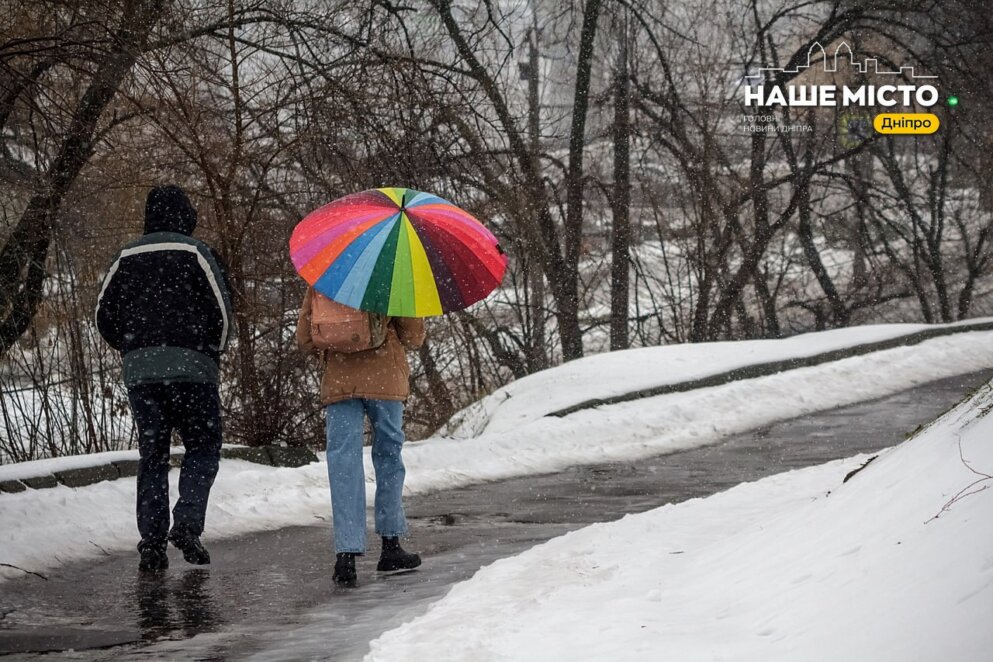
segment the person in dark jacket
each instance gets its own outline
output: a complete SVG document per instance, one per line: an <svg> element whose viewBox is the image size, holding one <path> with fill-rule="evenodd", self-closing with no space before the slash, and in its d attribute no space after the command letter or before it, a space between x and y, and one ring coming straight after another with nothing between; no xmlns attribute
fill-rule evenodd
<svg viewBox="0 0 993 662"><path fill-rule="evenodd" d="M141 570L161 570L168 567L167 540L182 551L185 560L198 565L211 562L201 542L209 493L218 470L221 442L220 406L218 388L220 358L231 334L233 320L230 292L221 260L208 245L190 236L196 226L197 213L184 191L175 185L152 188L145 202L144 236L124 247L110 266L97 300L96 319L100 335L122 355L124 380L136 426L140 457L137 482L137 522L141 539L138 545ZM179 494L170 531L168 471L172 430L178 430L185 448L179 483Z"/></svg>

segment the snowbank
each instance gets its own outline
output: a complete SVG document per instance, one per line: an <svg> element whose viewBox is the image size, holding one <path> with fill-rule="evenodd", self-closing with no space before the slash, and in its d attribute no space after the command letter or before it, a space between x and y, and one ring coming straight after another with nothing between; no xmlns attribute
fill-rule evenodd
<svg viewBox="0 0 993 662"><path fill-rule="evenodd" d="M73 455L35 460L24 462L0 465L0 481L15 480L40 476L45 476L69 470L105 466L114 462L135 461L139 459L138 450L107 451L82 455ZM184 450L180 447L170 448L170 454L180 453Z"/></svg>
<svg viewBox="0 0 993 662"><path fill-rule="evenodd" d="M887 452L844 485L841 479L859 460L849 460L782 474L716 495L581 529L480 570L473 578L458 585L424 615L374 640L368 660L616 660L878 660L979 662L990 659L993 634L993 482L993 392L989 385L911 440Z"/></svg>
<svg viewBox="0 0 993 662"><path fill-rule="evenodd" d="M989 322L992 317L944 325L896 324L860 326L799 335L783 339L669 345L593 355L516 380L454 415L441 434L458 438L471 438L480 434L508 431L553 412L591 399L615 396L638 390L694 380L757 364L806 357L863 344L879 342L923 331Z"/></svg>
<svg viewBox="0 0 993 662"><path fill-rule="evenodd" d="M921 383L993 365L993 332L971 332L930 340L913 347L904 347L751 380L582 411L564 418L539 418L512 431L488 434L469 440L434 438L410 444L404 450L407 493L420 493L508 477L551 472L568 466L642 457L718 442L722 437L790 417L888 395ZM96 556L104 550L132 550L137 538L134 528L135 481L132 477L76 489L64 487L0 495L0 562L36 572L72 560ZM328 521L330 508L326 470L324 462L295 469L280 469L223 459L208 511L206 540L287 526ZM703 362L711 351L708 344L690 345ZM373 466L366 458L367 490L374 490ZM23 575L22 571L0 566L0 579ZM176 497L178 472L170 473L172 496ZM586 381L595 382L600 376L592 371Z"/></svg>

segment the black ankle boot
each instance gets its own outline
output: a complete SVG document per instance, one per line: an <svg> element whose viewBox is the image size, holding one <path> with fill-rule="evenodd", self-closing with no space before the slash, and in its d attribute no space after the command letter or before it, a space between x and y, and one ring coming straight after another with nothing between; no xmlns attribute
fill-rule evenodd
<svg viewBox="0 0 993 662"><path fill-rule="evenodd" d="M400 546L398 537L382 537L382 544L383 542L381 556L377 566L377 570L383 572L387 572L412 569L421 565L421 560L420 556L414 553L408 553Z"/></svg>
<svg viewBox="0 0 993 662"><path fill-rule="evenodd" d="M336 562L332 579L338 585L351 588L356 586L357 575L355 567L355 558L356 554L350 552L336 553Z"/></svg>
<svg viewBox="0 0 993 662"><path fill-rule="evenodd" d="M138 545L139 555L140 553L139 570L145 572L157 572L166 570L168 566L167 546L165 540L142 540Z"/></svg>
<svg viewBox="0 0 993 662"><path fill-rule="evenodd" d="M184 528L175 526L169 535L169 541L178 549L182 552L184 559L189 563L196 565L203 565L210 564L210 556L207 550L203 546L198 536L194 535Z"/></svg>

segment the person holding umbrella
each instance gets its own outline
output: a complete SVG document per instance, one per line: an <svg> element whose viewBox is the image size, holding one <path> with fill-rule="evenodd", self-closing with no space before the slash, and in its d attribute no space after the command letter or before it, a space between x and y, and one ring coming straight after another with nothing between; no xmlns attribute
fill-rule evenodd
<svg viewBox="0 0 993 662"><path fill-rule="evenodd" d="M380 324L384 331L380 345L352 352L339 351L316 344L314 335L315 301L319 316L328 301L309 287L303 301L296 333L299 346L306 352L321 355L324 366L320 392L322 404L325 408L328 470L331 489L336 560L333 578L339 585L354 586L356 581L355 557L366 552L366 502L363 454L364 421L367 416L373 429L372 459L376 474L375 529L382 539L382 552L377 568L380 572L413 569L421 564L420 556L402 550L398 539L409 531L401 499L405 472L400 451L405 438L402 427L404 402L409 394L409 370L405 350L418 348L425 340L424 320L407 318L383 318L365 323Z"/></svg>
<svg viewBox="0 0 993 662"><path fill-rule="evenodd" d="M494 236L473 217L438 196L402 188L382 188L349 195L312 212L297 225L290 240L290 256L297 270L309 284L299 313L296 335L298 345L308 353L319 355L324 363L320 394L326 417L327 453L336 558L333 579L339 586L356 586L355 557L366 553L365 482L362 446L365 416L370 420L373 432L371 455L376 477L374 512L375 531L383 540L377 571L410 570L422 564L419 555L404 551L398 540L409 531L401 501L405 471L401 456L403 404L409 394L409 365L404 351L419 348L425 339L424 317L461 309L483 298L501 282L507 261Z"/></svg>

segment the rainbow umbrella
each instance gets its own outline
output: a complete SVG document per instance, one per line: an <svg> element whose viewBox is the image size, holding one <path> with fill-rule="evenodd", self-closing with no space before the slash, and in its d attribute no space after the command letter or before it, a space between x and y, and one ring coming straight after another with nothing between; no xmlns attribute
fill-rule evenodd
<svg viewBox="0 0 993 662"><path fill-rule="evenodd" d="M319 292L331 299L356 309L402 317L426 317L462 309L482 299L499 285L506 269L507 259L494 236L475 218L446 200L431 194L403 188L382 188L368 190L340 198L310 213L295 228L290 239L290 256L298 273Z"/></svg>

